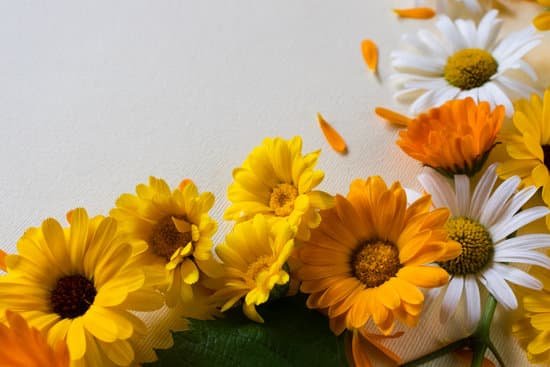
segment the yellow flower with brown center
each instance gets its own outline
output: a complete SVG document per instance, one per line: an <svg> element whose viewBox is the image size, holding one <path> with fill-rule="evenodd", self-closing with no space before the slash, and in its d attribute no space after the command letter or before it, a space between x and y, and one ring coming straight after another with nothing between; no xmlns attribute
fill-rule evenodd
<svg viewBox="0 0 550 367"><path fill-rule="evenodd" d="M536 0L537 2L545 8L543 12L538 15L533 19L533 23L535 27L539 30L544 31L550 30L550 0Z"/></svg>
<svg viewBox="0 0 550 367"><path fill-rule="evenodd" d="M321 212L322 220L321 225L313 231L310 239L298 251L299 260L303 263L298 272L298 278L302 281L301 290L308 294L307 307L325 310L330 319L331 328L336 335L347 329L353 333L353 338L366 338L364 328L370 318L386 336L391 333L396 319L414 327L420 317L424 296L419 287L426 288L438 287L447 283L449 276L444 269L429 264L451 260L460 254L460 245L448 239L445 224L449 216L448 209L430 211L431 201L429 196L424 196L408 207L405 190L397 182L388 188L380 177L371 177L365 181L356 179L352 184L347 198L337 195L334 208ZM362 350L353 349L355 363L364 359ZM351 345L361 345L358 340Z"/></svg>
<svg viewBox="0 0 550 367"><path fill-rule="evenodd" d="M186 179L179 188L172 191L165 181L151 176L148 184L139 184L136 188L136 194L122 194L116 203L116 208L112 209L110 215L118 220L122 228L128 232L133 242L147 244L148 248L145 254L147 264L151 265L157 275L165 280L162 289L165 293L167 306L174 307L180 301L189 302L193 296L193 288L212 268L214 262L211 251L212 247L212 236L217 228L217 224L208 214L214 203L214 195L208 192L199 194L196 185Z"/></svg>
<svg viewBox="0 0 550 367"><path fill-rule="evenodd" d="M262 214L278 220L285 220L297 229L297 237L301 239L307 239L311 228L317 227L320 222L319 210L329 208L333 203L332 197L325 192L314 190L324 178L324 173L319 170L314 170L320 151L302 155L302 140L299 136L288 140L280 138L268 138L259 146L252 151L240 168L233 170L233 181L228 190L228 198L232 204L225 212L224 218L228 220L245 221L251 219L257 214Z"/></svg>
<svg viewBox="0 0 550 367"><path fill-rule="evenodd" d="M238 301L244 298L242 308L247 317L257 322L263 322L262 318L257 312L255 307L266 302L274 291L282 293L289 280L288 268L286 262L291 254L294 244L294 233L289 224L283 221L270 221L265 216L258 214L252 220L236 224L232 232L226 236L225 242L216 247L216 252L223 263L224 274L221 279L223 286L212 297L223 300L222 312L230 308Z"/></svg>
<svg viewBox="0 0 550 367"><path fill-rule="evenodd" d="M134 315L132 311L154 311L163 305L161 294L153 288L155 283L141 261L141 254L146 248L133 246L127 242L125 233L121 232L114 219L98 216L90 219L84 209L75 209L70 216L70 228L64 228L54 219L46 219L39 228L29 228L17 244L18 254L6 256L7 274L0 276L0 322L6 310L19 313L30 325L47 334L48 344L53 345L63 340L68 346L72 366L126 366L140 362L135 346L138 339L143 338L147 331L145 323Z"/></svg>
<svg viewBox="0 0 550 367"><path fill-rule="evenodd" d="M546 205L550 205L550 97L550 89L546 89L543 99L534 94L530 100L525 99L517 101L515 105L515 112L513 116L513 128L502 133L500 137L510 158L498 166L497 172L500 177L504 179L514 176L519 176L522 180L524 187L533 185L538 188L542 187L542 197ZM550 216L546 217L546 222L550 229Z"/></svg>
<svg viewBox="0 0 550 367"><path fill-rule="evenodd" d="M53 348L47 342L47 336L35 328L29 326L25 320L18 314L8 310L6 313L7 325L0 324L0 357L1 365L5 367L68 367L70 361L67 346L63 341L59 341Z"/></svg>
<svg viewBox="0 0 550 367"><path fill-rule="evenodd" d="M432 109L414 119L409 121L407 129L400 132L400 139L396 142L409 156L435 169L448 175L457 174L464 174L473 175L481 169L495 143L497 135L501 128L505 114L504 108L500 105L491 111L489 103L485 102L475 103L472 98L449 101L437 108Z"/></svg>

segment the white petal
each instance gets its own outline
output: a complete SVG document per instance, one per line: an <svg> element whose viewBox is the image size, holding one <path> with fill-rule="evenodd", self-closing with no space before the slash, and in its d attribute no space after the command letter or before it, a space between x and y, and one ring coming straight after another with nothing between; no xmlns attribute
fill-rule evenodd
<svg viewBox="0 0 550 367"><path fill-rule="evenodd" d="M424 112L429 108L434 106L433 99L435 95L435 90L430 90L425 93L421 96L410 106L409 110L411 114L416 115L417 115Z"/></svg>
<svg viewBox="0 0 550 367"><path fill-rule="evenodd" d="M475 25L472 20L459 19L454 22L465 41L467 48L472 48L476 47L477 43L477 33Z"/></svg>
<svg viewBox="0 0 550 367"><path fill-rule="evenodd" d="M468 331L473 331L477 325L479 321L481 312L480 297L479 290L475 276L471 274L466 276L464 287L465 285L466 307L467 311L466 316L466 326Z"/></svg>
<svg viewBox="0 0 550 367"><path fill-rule="evenodd" d="M479 222L489 229L494 223L499 221L500 217L504 212L506 208L505 204L515 192L521 181L519 177L515 176L512 176L499 185L486 203L482 210L481 216Z"/></svg>
<svg viewBox="0 0 550 367"><path fill-rule="evenodd" d="M494 79L494 81L500 83L504 87L516 93L525 98L529 97L533 94L538 92L536 89L524 83L517 81L505 76L501 75Z"/></svg>
<svg viewBox="0 0 550 367"><path fill-rule="evenodd" d="M514 249L516 250L505 249L497 252L495 252L493 259L496 262L525 264L530 265L535 265L540 266L547 269L550 269L550 258L545 255L537 251L521 250Z"/></svg>
<svg viewBox="0 0 550 367"><path fill-rule="evenodd" d="M501 305L507 309L513 309L517 308L517 300L511 288L497 272L491 268L487 268L481 275L480 280L487 289L496 299Z"/></svg>
<svg viewBox="0 0 550 367"><path fill-rule="evenodd" d="M459 215L456 196L448 181L434 170L430 168L426 168L418 177L418 180L426 191L432 196L433 205L437 208L444 207L449 208L452 214L456 216Z"/></svg>
<svg viewBox="0 0 550 367"><path fill-rule="evenodd" d="M550 210L546 207L539 206L527 209L515 215L507 221L503 223L499 223L489 228L493 242L497 242L505 238L517 230L530 223L549 214Z"/></svg>
<svg viewBox="0 0 550 367"><path fill-rule="evenodd" d="M472 198L470 209L469 217L476 220L480 218L481 214L481 210L485 205L487 201L495 183L497 178L496 173L496 164L491 164L493 165L489 166L481 178L474 191Z"/></svg>
<svg viewBox="0 0 550 367"><path fill-rule="evenodd" d="M509 98L496 84L492 82L487 82L484 86L487 90L493 97L492 99L494 102L493 107L499 105L503 105L505 108L507 116L509 117L513 114L514 110L513 104Z"/></svg>
<svg viewBox="0 0 550 367"><path fill-rule="evenodd" d="M495 225L508 220L521 209L536 192L537 190L535 186L530 186L521 190L515 194L506 207L506 208Z"/></svg>
<svg viewBox="0 0 550 367"><path fill-rule="evenodd" d="M464 0L465 5L466 5L469 10L470 11L474 13L479 13L483 10L482 9L478 1L479 0Z"/></svg>
<svg viewBox="0 0 550 367"><path fill-rule="evenodd" d="M488 12L482 19L479 24L478 29L478 48L487 50L491 50L496 39L500 31L502 23L502 19L497 19L498 12L494 10Z"/></svg>
<svg viewBox="0 0 550 367"><path fill-rule="evenodd" d="M517 268L509 266L502 264L494 264L493 269L497 272L506 280L510 282L527 288L539 290L542 289L543 285L538 279L523 271Z"/></svg>
<svg viewBox="0 0 550 367"><path fill-rule="evenodd" d="M403 51L397 51L392 52L391 56L392 62L392 66L396 69L404 69L404 71L417 70L435 74L436 75L441 75L443 72L444 65L443 61Z"/></svg>
<svg viewBox="0 0 550 367"><path fill-rule="evenodd" d="M546 234L527 234L507 239L500 242L495 245L495 253L499 253L504 250L533 250L543 248L550 248L550 235Z"/></svg>
<svg viewBox="0 0 550 367"><path fill-rule="evenodd" d="M440 39L431 32L423 29L417 32L417 36L425 45L431 49L433 53L440 53L440 57L448 58L452 53L448 45L440 41Z"/></svg>
<svg viewBox="0 0 550 367"><path fill-rule="evenodd" d="M455 175L454 177L455 189L457 201L457 207L458 215L462 216L466 216L469 212L470 200L470 182L469 178L465 175Z"/></svg>
<svg viewBox="0 0 550 367"><path fill-rule="evenodd" d="M440 323L446 323L455 313L462 294L464 283L464 278L461 276L454 276L449 282L441 305L440 316Z"/></svg>
<svg viewBox="0 0 550 367"><path fill-rule="evenodd" d="M465 42L462 36L458 30L454 22L452 22L450 18L446 16L440 16L436 22L436 26L439 30L449 42L448 43L451 48L451 51L454 52L466 48Z"/></svg>

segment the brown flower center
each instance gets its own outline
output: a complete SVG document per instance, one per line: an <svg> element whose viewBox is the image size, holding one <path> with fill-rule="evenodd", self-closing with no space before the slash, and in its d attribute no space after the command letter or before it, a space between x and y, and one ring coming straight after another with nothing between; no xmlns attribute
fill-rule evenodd
<svg viewBox="0 0 550 367"><path fill-rule="evenodd" d="M81 275L72 275L60 278L57 282L55 287L51 293L51 304L53 311L63 318L68 319L72 319L84 315L89 308L93 303L97 292L92 281Z"/></svg>
<svg viewBox="0 0 550 367"><path fill-rule="evenodd" d="M155 254L169 261L171 257L178 248L183 247L189 243L192 239L191 231L183 232L178 231L171 216L167 216L159 221L153 228L149 241L150 248ZM180 218L176 217L176 219L184 219Z"/></svg>
<svg viewBox="0 0 550 367"><path fill-rule="evenodd" d="M444 68L444 77L450 84L463 90L468 90L482 86L498 71L498 63L490 53L485 50L474 48L460 50L448 58L447 63Z"/></svg>
<svg viewBox="0 0 550 367"><path fill-rule="evenodd" d="M399 259L399 252L397 248L392 242L375 240L362 244L352 257L352 267L354 276L362 282L369 288L377 287L396 275L401 266Z"/></svg>
<svg viewBox="0 0 550 367"><path fill-rule="evenodd" d="M298 189L292 185L285 183L281 183L276 186L273 190L271 194L269 204L270 208L274 210L276 216L287 216L293 212L294 206L294 202L298 195Z"/></svg>

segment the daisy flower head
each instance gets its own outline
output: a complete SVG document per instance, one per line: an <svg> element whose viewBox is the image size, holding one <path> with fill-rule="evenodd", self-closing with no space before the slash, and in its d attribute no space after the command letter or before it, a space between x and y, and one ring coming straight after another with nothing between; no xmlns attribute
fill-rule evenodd
<svg viewBox="0 0 550 367"><path fill-rule="evenodd" d="M550 205L550 89L547 89L542 99L534 93L530 100L526 99L517 101L515 105L515 112L513 116L513 129L501 134L501 139L505 146L509 159L499 165L497 172L501 178L507 178L516 175L522 179L524 185L533 185L539 188L542 187L542 197L546 205ZM550 229L550 215L545 219Z"/></svg>
<svg viewBox="0 0 550 367"><path fill-rule="evenodd" d="M7 310L5 316L7 322L6 326L0 323L0 356L0 360L3 367L68 367L70 361L67 346L63 341L59 341L53 348L48 344L46 335L42 333L37 329L29 326L26 321L18 314Z"/></svg>
<svg viewBox="0 0 550 367"><path fill-rule="evenodd" d="M144 323L130 311L152 311L162 307L162 296L153 288L153 284L139 259L142 248L136 248L127 243L125 234L120 231L115 220L98 216L90 219L84 209L76 209L71 213L70 227L64 228L54 219L46 219L40 227L28 229L17 244L18 254L6 256L7 273L0 277L0 316L8 310L19 313L32 326L47 334L50 346L64 340L68 347L72 365L83 366L127 366L137 361L134 346L137 339L144 336L147 330Z"/></svg>
<svg viewBox="0 0 550 367"><path fill-rule="evenodd" d="M510 264L520 264L537 265L550 269L550 259L536 249L550 247L550 234L531 234L508 238L522 227L548 214L550 210L546 207L535 207L520 211L523 206L536 192L536 188L528 187L516 192L521 180L516 175L506 180L493 191L497 177L495 163L486 170L475 188L473 194L470 193L470 179L464 175L454 175L454 187L442 176L428 167L425 172L419 175L419 180L426 191L432 195L434 206L440 208L450 208L451 216L446 225L450 238L459 243L462 248L461 255L455 259L439 263L451 276L448 286L434 291L434 297L443 297L440 314L440 321L445 322L453 316L464 293L466 308L466 327L471 330L477 325L481 313L479 283L483 285L505 309L515 309L518 305L516 297L508 282L528 288L540 289L542 285L537 279Z"/></svg>
<svg viewBox="0 0 550 367"><path fill-rule="evenodd" d="M501 105L492 110L488 102L477 103L470 97L464 100L451 100L441 106L430 110L409 121L406 130L401 131L397 143L409 156L447 175L462 174L473 175L481 169L495 143L504 119L504 109Z"/></svg>
<svg viewBox="0 0 550 367"><path fill-rule="evenodd" d="M166 304L172 308L180 301L188 302L193 296L193 288L210 270L214 262L211 250L213 245L212 237L217 228L217 224L208 214L214 203L214 195L208 192L200 193L193 182L185 179L177 189L172 190L164 180L150 176L149 184L139 184L136 188L136 194L122 194L116 203L116 208L111 210L110 215L119 221L121 227L130 234L133 242L147 245L146 262L158 276L165 279L162 289L166 297Z"/></svg>
<svg viewBox="0 0 550 367"><path fill-rule="evenodd" d="M307 239L310 233L310 229L318 226L320 222L319 210L329 208L334 201L330 195L322 191L314 190L324 178L324 171L314 169L321 151L317 151L302 155L302 139L298 136L288 140L280 138L266 138L261 145L253 149L242 165L233 171L233 181L228 190L228 198L232 204L224 213L224 218L228 220L243 221L249 220L257 214L262 214L278 220L286 220L297 229L297 238L302 239Z"/></svg>
<svg viewBox="0 0 550 367"><path fill-rule="evenodd" d="M294 247L294 232L288 222L272 220L258 213L252 220L236 224L232 232L226 236L225 242L216 247L216 252L223 263L223 270L222 281L224 285L212 297L224 300L222 312L230 308L238 301L244 298L242 308L245 315L253 321L263 323L263 319L256 310L256 306L267 302L270 297L283 292L290 279L287 261Z"/></svg>
<svg viewBox="0 0 550 367"><path fill-rule="evenodd" d="M404 40L409 44L411 49L406 51L393 51L392 56L392 65L397 72L393 77L400 90L394 96L399 100L414 100L410 107L410 113L416 115L432 107L440 105L449 100L471 97L476 101L488 101L493 109L496 105L504 105L508 116L512 115L513 107L508 93L512 92L524 96L528 95L535 90L509 73L509 71L521 71L536 81L537 77L535 70L522 58L540 43L540 37L532 26L499 39L501 20L497 18L497 11L491 10L483 17L477 27L472 20L459 19L453 22L448 16L440 16L436 23L439 35L426 30L421 30L416 34L404 36Z"/></svg>
<svg viewBox="0 0 550 367"><path fill-rule="evenodd" d="M382 334L388 335L392 332L396 319L410 326L415 326L419 319L425 297L419 288L429 288L443 286L449 280L445 269L427 264L454 258L460 253L460 245L448 240L445 225L450 213L446 208L430 211L431 201L429 196L423 196L408 207L405 191L398 182L388 188L380 177L371 177L366 180L356 180L352 183L347 198L339 195L335 199L335 207L321 212L322 218L321 225L312 232L311 238L298 249L298 256L302 264L296 276L302 281L301 291L309 295L307 302L308 308L325 310L329 318L332 331L338 335L347 329L353 333L353 338L365 337L365 327L371 318ZM352 343L354 359L358 363L365 358L359 339Z"/></svg>

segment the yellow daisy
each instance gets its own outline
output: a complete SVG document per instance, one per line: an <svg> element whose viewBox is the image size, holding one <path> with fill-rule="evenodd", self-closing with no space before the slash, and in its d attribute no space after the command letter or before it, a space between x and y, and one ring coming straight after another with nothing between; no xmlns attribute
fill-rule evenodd
<svg viewBox="0 0 550 367"><path fill-rule="evenodd" d="M224 218L228 220L244 221L252 218L259 213L279 219L285 219L293 226L297 227L297 237L304 240L309 237L310 229L318 226L320 222L319 209L326 209L334 203L331 196L325 192L314 190L324 178L324 172L314 169L321 151L319 150L302 156L302 140L299 136L288 140L280 138L266 138L261 145L255 148L240 167L233 171L234 182L228 188L228 198L233 204L225 211Z"/></svg>
<svg viewBox="0 0 550 367"><path fill-rule="evenodd" d="M172 191L164 180L150 176L149 184L139 184L136 188L137 195L123 193L116 203L116 208L112 209L110 215L119 221L121 227L129 233L135 243L148 244L148 249L144 256L147 258L146 262L154 268L157 274L165 279L165 284L162 288L166 295L166 304L173 308L179 301L189 302L193 296L193 287L210 269L213 263L211 238L217 228L217 224L208 214L214 203L214 195L208 192L199 194L195 184L186 179L179 188Z"/></svg>
<svg viewBox="0 0 550 367"><path fill-rule="evenodd" d="M444 269L429 264L453 259L460 254L460 245L448 239L445 224L449 216L448 209L439 209L430 212L431 200L429 196L422 197L408 207L405 190L396 182L389 189L380 177L353 181L347 199L337 194L334 208L321 212L322 220L321 225L313 231L310 239L297 251L302 264L297 276L302 281L301 290L309 295L307 302L309 308L327 310L332 331L338 335L347 329L353 333L353 338L366 337L364 327L371 318L380 330L386 335L391 334L395 318L412 327L417 324L423 304L424 296L420 289L438 287L447 283L449 276ZM354 360L358 363L367 360L358 340L352 342Z"/></svg>
<svg viewBox="0 0 550 367"><path fill-rule="evenodd" d="M139 259L141 252L145 249L132 246L125 241L125 235L119 231L115 219L98 216L90 219L83 208L72 211L70 228L64 228L54 219L46 219L40 227L27 230L17 245L19 254L6 256L7 274L0 276L0 316L8 309L18 313L32 326L47 334L49 344L54 345L60 341L66 341L70 354L72 366L127 366L134 362L134 341L146 333L145 324L129 311L152 311L162 306L162 296L154 290Z"/></svg>
<svg viewBox="0 0 550 367"><path fill-rule="evenodd" d="M262 318L257 312L255 306L265 303L276 286L286 285L289 281L288 267L285 265L293 249L294 243L294 233L289 224L283 221L273 221L269 222L265 216L258 214L252 220L237 224L231 233L227 235L224 243L216 247L216 252L223 263L224 274L222 278L224 286L214 294L215 298L222 299L225 303L222 308L222 312L230 308L244 296L243 311L248 318L257 322L263 322Z"/></svg>
<svg viewBox="0 0 550 367"><path fill-rule="evenodd" d="M545 10L533 19L533 23L538 30L545 31L550 30L550 0L536 0L539 4L546 8L545 9Z"/></svg>
<svg viewBox="0 0 550 367"><path fill-rule="evenodd" d="M35 328L29 327L26 321L18 314L10 311L6 311L7 326L0 323L0 357L1 365L5 367L68 367L70 362L68 350L66 344L62 341L58 342L54 348L48 345L46 336Z"/></svg>
<svg viewBox="0 0 550 367"><path fill-rule="evenodd" d="M498 175L504 179L514 176L518 176L522 179L525 186L531 186L542 187L542 197L546 205L550 205L550 176L549 172L550 162L550 88L544 94L543 99L536 95L532 96L530 100L519 100L515 105L515 112L512 119L515 129L501 133L501 139L505 146L509 159L500 164L497 170ZM550 216L547 216L547 225L550 226Z"/></svg>

